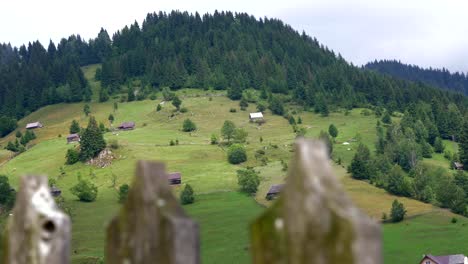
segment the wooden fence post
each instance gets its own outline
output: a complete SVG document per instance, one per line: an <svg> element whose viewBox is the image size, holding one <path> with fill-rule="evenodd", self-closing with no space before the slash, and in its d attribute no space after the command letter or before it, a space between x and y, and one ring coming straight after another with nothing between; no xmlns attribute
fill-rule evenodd
<svg viewBox="0 0 468 264"><path fill-rule="evenodd" d="M105 251L106 263L119 264L137 263L142 264L150 263L177 264L196 264L200 263L199 250L199 233L197 224L187 217L179 203L172 193L163 163L140 161L137 166L136 176L129 192L127 200L116 217L111 222L107 230L107 242Z"/></svg>
<svg viewBox="0 0 468 264"><path fill-rule="evenodd" d="M380 226L355 207L345 193L338 179L333 173L327 155L325 146L322 142L298 139L295 146L295 155L289 167L288 177L281 195L272 207L254 221L251 227L251 235L253 260L253 264L306 264L333 264L337 263L358 264L382 264Z"/></svg>
<svg viewBox="0 0 468 264"><path fill-rule="evenodd" d="M15 205L7 225L4 241L4 254L2 263L15 264L68 264L70 255L71 222L68 216L60 211L50 193L47 177L41 176L27 176L21 178L20 186L16 198Z"/></svg>

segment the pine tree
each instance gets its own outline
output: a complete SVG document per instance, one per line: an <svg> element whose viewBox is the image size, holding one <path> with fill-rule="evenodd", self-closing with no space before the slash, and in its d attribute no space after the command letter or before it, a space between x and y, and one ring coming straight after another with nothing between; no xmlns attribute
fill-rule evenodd
<svg viewBox="0 0 468 264"><path fill-rule="evenodd" d="M80 143L80 160L84 162L96 156L106 147L106 143L103 137L102 131L98 126L96 119L92 116L91 116L87 127L84 131Z"/></svg>
<svg viewBox="0 0 468 264"><path fill-rule="evenodd" d="M80 127L78 121L74 120L73 119L69 129L70 134L72 134L79 133L81 128Z"/></svg>
<svg viewBox="0 0 468 264"><path fill-rule="evenodd" d="M392 222L399 222L403 220L405 215L407 211L406 211L404 206L403 203L397 202L399 201L395 199L392 204L391 212L390 215Z"/></svg>
<svg viewBox="0 0 468 264"><path fill-rule="evenodd" d="M331 124L329 127L328 131L331 137L332 135L333 139L337 139L336 138L338 135L338 130L334 124Z"/></svg>
<svg viewBox="0 0 468 264"><path fill-rule="evenodd" d="M83 111L87 117L91 112L90 107L88 104L85 104L83 108Z"/></svg>
<svg viewBox="0 0 468 264"><path fill-rule="evenodd" d="M353 178L358 179L367 179L371 178L370 171L370 152L367 146L361 143L358 147L356 152L351 162L349 169Z"/></svg>

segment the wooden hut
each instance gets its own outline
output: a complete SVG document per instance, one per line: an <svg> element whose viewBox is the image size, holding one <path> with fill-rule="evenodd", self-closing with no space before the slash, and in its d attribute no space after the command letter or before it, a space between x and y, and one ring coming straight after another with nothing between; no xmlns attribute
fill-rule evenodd
<svg viewBox="0 0 468 264"><path fill-rule="evenodd" d="M41 128L44 126L39 122L32 122L34 123L29 123L26 125L26 129L32 129Z"/></svg>
<svg viewBox="0 0 468 264"><path fill-rule="evenodd" d="M262 123L264 122L264 118L262 112L258 112L254 113L250 113L249 115L249 118L250 122L258 122Z"/></svg>
<svg viewBox="0 0 468 264"><path fill-rule="evenodd" d="M67 142L68 144L74 142L80 142L80 136L77 134L71 134L67 136Z"/></svg>
<svg viewBox="0 0 468 264"><path fill-rule="evenodd" d="M454 162L453 165L454 169L458 170L462 170L464 169L464 165L462 163L458 162Z"/></svg>
<svg viewBox="0 0 468 264"><path fill-rule="evenodd" d="M129 122L124 122L118 126L118 129L121 130L133 130L135 127L135 122L131 121Z"/></svg>
<svg viewBox="0 0 468 264"><path fill-rule="evenodd" d="M266 195L266 199L268 200L272 200L276 198L280 193L284 186L284 184L279 184L275 185L272 185L269 190L267 194Z"/></svg>
<svg viewBox="0 0 468 264"><path fill-rule="evenodd" d="M54 185L55 186L50 187L50 192L53 197L57 197L61 195L61 190Z"/></svg>
<svg viewBox="0 0 468 264"><path fill-rule="evenodd" d="M168 176L169 185L176 185L181 184L181 173L179 172L172 172L174 173L169 173Z"/></svg>

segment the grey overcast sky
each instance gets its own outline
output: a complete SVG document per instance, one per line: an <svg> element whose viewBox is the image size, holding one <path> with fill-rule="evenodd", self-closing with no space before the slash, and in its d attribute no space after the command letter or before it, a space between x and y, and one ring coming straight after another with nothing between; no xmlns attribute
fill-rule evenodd
<svg viewBox="0 0 468 264"><path fill-rule="evenodd" d="M249 13L257 17L279 18L299 31L304 31L355 64L359 65L375 59L397 59L403 62L428 67L446 68L452 71L468 72L468 0L462 0L285 0L241 0L231 1L209 0L126 0L81 0L77 1L57 0L17 0L2 2L0 10L0 42L9 42L15 46L39 39L43 45L47 46L50 38L56 43L63 37L67 37L72 34L80 34L84 39L94 38L102 26L111 34L136 20L140 25L147 13L157 11L170 11L174 9L191 12L212 13L215 9Z"/></svg>

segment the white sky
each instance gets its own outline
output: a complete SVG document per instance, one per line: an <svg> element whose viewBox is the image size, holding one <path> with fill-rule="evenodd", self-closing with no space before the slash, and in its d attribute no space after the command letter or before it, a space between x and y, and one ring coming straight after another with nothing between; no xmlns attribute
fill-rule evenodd
<svg viewBox="0 0 468 264"><path fill-rule="evenodd" d="M230 1L202 0L77 0L73 1L61 0L3 0L0 6L0 42L9 42L15 46L39 39L43 45L47 47L50 38L56 43L63 37L67 37L72 34L79 34L85 39L94 38L103 26L111 35L117 30L137 20L140 25L148 12L177 10L202 13L212 12L216 9L244 12L260 17L270 17L279 18L299 31L305 30L307 34L315 37L322 43L352 62L358 65L377 59L397 59L403 62L429 67L445 67L452 71L468 72L468 1L464 0L288 0L234 0Z"/></svg>

